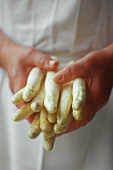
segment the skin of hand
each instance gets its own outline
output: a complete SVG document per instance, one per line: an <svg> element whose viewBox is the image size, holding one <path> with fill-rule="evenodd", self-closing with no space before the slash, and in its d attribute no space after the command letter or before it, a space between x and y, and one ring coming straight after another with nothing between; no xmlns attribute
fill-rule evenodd
<svg viewBox="0 0 113 170"><path fill-rule="evenodd" d="M26 83L27 77L32 67L35 67L33 66L40 68L44 70L52 70L50 71L56 70L59 63L55 60L50 58L51 57L33 48L19 45L15 43L8 38L2 33L0 33L0 66L4 68L6 71L8 75L9 79L10 87L13 93L15 93L20 89L26 85ZM29 122L31 122L33 116L30 116L28 119Z"/></svg>
<svg viewBox="0 0 113 170"><path fill-rule="evenodd" d="M77 77L81 77L85 79L87 84L87 95L86 104L83 111L84 116L82 120L78 121L73 120L73 121L69 127L63 134L77 129L88 123L93 118L97 111L101 108L106 104L108 100L112 89L113 83L113 44L111 44L111 45L99 51L95 51L90 53L83 58L72 64L57 72L53 79L56 83L62 84L68 82L77 78Z"/></svg>

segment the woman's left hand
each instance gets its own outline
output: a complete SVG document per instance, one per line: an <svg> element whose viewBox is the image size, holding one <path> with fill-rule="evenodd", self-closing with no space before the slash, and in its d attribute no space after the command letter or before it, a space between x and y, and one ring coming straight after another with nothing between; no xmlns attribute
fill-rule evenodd
<svg viewBox="0 0 113 170"><path fill-rule="evenodd" d="M113 69L113 44L99 51L95 51L90 53L83 58L72 64L66 67L60 71L56 73L56 74L53 79L55 82L61 84L66 83L77 78L77 77L81 77L84 78L87 84L87 97L86 104L83 111L84 116L82 120L78 121L76 121L74 120L68 129L63 133L66 133L75 130L88 123L93 118L97 111L103 107L107 102L109 98L112 89L113 83L113 73L112 75Z"/></svg>

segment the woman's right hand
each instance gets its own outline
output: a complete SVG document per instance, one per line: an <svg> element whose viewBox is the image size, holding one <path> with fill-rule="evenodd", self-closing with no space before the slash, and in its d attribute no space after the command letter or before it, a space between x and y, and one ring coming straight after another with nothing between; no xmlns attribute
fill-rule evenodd
<svg viewBox="0 0 113 170"><path fill-rule="evenodd" d="M4 68L8 74L10 87L12 92L15 93L26 85L28 75L32 67L36 67L40 68L44 70L49 70L54 71L56 70L59 63L54 59L53 59L49 56L33 48L24 46L18 45L5 36L4 34L0 33L0 66ZM32 115L28 117L27 120L31 123L34 117L33 115ZM21 104L17 106L20 107L24 104L21 105Z"/></svg>
<svg viewBox="0 0 113 170"><path fill-rule="evenodd" d="M49 56L33 48L29 47L22 46L17 44L13 42L4 35L1 32L0 35L0 64L6 71L8 75L10 84L10 87L13 93L17 92L20 89L26 85L27 77L31 69L31 68L35 66L45 70L56 70L59 63L55 60L53 59Z"/></svg>

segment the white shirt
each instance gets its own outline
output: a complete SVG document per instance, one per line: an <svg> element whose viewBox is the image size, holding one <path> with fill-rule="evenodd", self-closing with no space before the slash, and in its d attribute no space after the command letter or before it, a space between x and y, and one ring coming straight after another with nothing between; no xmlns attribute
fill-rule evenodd
<svg viewBox="0 0 113 170"><path fill-rule="evenodd" d="M10 38L21 45L32 46L39 50L51 55L56 55L60 60L62 68L71 60L77 60L83 57L91 51L102 48L113 42L113 24L112 20L113 12L112 8L113 0L94 0L72 0L68 1L62 0L48 0L44 1L38 0L0 0L0 29ZM16 109L16 108L11 102L11 98L12 94L9 87L7 75L1 67L0 70L0 126L0 169L3 170L73 170L113 170L113 137L112 133L113 125L113 107L112 103L113 99L113 95L111 94L109 102L98 112L92 121L85 126L76 131L70 133L57 138L55 143L54 148L51 152L47 152L43 149L41 136L34 140L28 139L27 132L29 125L26 120L18 123L14 123L11 118Z"/></svg>

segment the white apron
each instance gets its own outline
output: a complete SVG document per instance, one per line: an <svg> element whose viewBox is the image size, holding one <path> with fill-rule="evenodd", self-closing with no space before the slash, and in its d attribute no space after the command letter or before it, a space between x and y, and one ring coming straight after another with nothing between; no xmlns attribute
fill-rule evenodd
<svg viewBox="0 0 113 170"><path fill-rule="evenodd" d="M40 0L0 0L0 29L10 38L22 45L31 46L48 54L55 55L60 59L61 65L60 67L64 67L69 60L77 60L86 54L96 49L100 49L108 45L113 42L113 23L112 19L113 15L113 0L68 0L70 1L62 0L48 0L44 1ZM92 121L85 126L76 131L70 133L57 138L53 150L49 152L44 151L42 144L42 140L41 136L34 140L28 139L27 133L29 126L28 122L26 120L18 123L12 122L12 114L15 112L16 108L11 102L11 98L12 94L9 88L7 75L4 70L0 67L0 170L113 170L113 131L112 133L113 125L113 95L111 94L109 102L98 112Z"/></svg>

